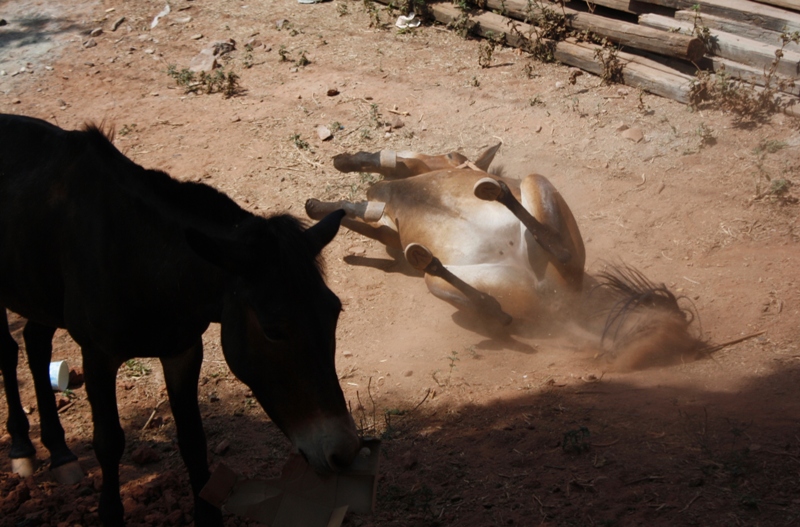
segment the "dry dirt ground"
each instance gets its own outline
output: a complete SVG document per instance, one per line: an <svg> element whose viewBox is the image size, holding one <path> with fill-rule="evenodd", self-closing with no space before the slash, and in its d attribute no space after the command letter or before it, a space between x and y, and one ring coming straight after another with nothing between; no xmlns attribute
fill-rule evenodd
<svg viewBox="0 0 800 527"><path fill-rule="evenodd" d="M388 148L436 153L458 150L470 156L502 139L499 160L510 176L538 172L552 179L574 211L586 242L589 273L610 261L624 261L693 300L706 338L718 343L760 331L764 335L723 349L704 361L620 374L578 342L540 327L532 336L489 337L454 315L454 308L430 296L418 273L390 258L379 244L343 231L325 252L328 280L346 306L339 326L338 365L344 389L360 427L385 439L375 515L347 516L346 526L632 525L797 525L800 520L800 353L798 209L789 192L779 196L781 180L798 182L800 135L797 123L781 115L752 128L735 127L732 117L712 110L699 111L622 86L601 86L598 78L586 74L570 86L568 68L538 63L509 49L496 49L491 68L479 67L480 44L431 25L407 32L378 27L362 2L344 0L304 6L293 0L174 0L171 13L149 28L164 2L24 0L0 2L0 70L0 111L38 116L69 129L93 120L116 127L116 145L139 164L168 171L176 178L201 180L228 193L244 207L260 213L287 211L302 216L305 199L362 198L370 178L335 172L330 159L339 152ZM145 358L122 367L117 392L128 445L121 463L128 525L180 525L192 522L188 483L177 448L158 363ZM252 478L277 474L291 447L223 363L215 327L209 330L199 396L211 450L227 440L229 448L209 456ZM0 526L95 525L99 471L91 447L91 420L84 387L75 387L62 417L69 442L89 474L84 482L70 487L55 486L43 469L28 481L0 472ZM238 95L187 94L167 72L170 64L182 69L210 41L231 38L238 44L223 66L239 75ZM80 367L80 352L65 332L58 332L53 356ZM20 373L25 404L35 409L32 383L23 358ZM644 139L636 144L620 135L619 123L643 129ZM340 122L332 140L320 142L314 128ZM375 124L397 118L405 124L388 134ZM105 29L91 48L83 45L97 26ZM11 316L12 329L20 342L23 320ZM6 458L10 438L0 435L0 458ZM228 515L226 525L254 524ZM38 416L32 412L32 432L38 439ZM381 23L396 17L378 8ZM252 52L243 44L256 38ZM0 422L8 412L0 403Z"/></svg>

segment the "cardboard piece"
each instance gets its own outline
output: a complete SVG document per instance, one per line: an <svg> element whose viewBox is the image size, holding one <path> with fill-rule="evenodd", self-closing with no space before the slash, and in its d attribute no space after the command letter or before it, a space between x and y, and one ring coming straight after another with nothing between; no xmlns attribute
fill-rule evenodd
<svg viewBox="0 0 800 527"><path fill-rule="evenodd" d="M325 475L317 474L300 455L294 454L288 459L279 478L264 480L239 478L230 468L223 464L218 465L207 484L200 493L200 497L226 512L250 518L273 527L340 527L347 510L365 514L371 513L375 507L380 444L380 440L367 440L351 466L341 473Z"/></svg>

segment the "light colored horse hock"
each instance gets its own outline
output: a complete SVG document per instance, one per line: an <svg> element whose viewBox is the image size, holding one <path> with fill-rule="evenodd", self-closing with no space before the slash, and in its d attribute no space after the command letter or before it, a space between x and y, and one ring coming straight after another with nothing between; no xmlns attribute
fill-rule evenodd
<svg viewBox="0 0 800 527"><path fill-rule="evenodd" d="M25 458L11 458L11 472L25 478L34 474L38 465L37 461L35 457L29 457Z"/></svg>
<svg viewBox="0 0 800 527"><path fill-rule="evenodd" d="M66 485L74 484L80 481L84 478L84 472L77 460L70 462L50 470L53 477L59 484Z"/></svg>
<svg viewBox="0 0 800 527"><path fill-rule="evenodd" d="M504 191L498 181L492 178L487 177L481 179L474 184L473 191L474 195L480 199L487 201L496 201L503 195Z"/></svg>
<svg viewBox="0 0 800 527"><path fill-rule="evenodd" d="M405 257L411 266L419 270L425 270L433 260L433 255L430 250L420 244L412 243L407 245L404 251Z"/></svg>

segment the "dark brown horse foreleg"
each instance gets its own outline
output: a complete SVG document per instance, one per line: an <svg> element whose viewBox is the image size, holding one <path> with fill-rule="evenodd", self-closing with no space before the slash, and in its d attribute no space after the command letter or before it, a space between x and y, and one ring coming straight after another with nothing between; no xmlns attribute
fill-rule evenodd
<svg viewBox="0 0 800 527"><path fill-rule="evenodd" d="M474 193L478 198L488 201L497 201L504 205L522 222L542 248L551 254L562 264L568 263L572 257L570 251L565 247L560 235L551 227L538 221L534 216L530 214L514 196L504 181L491 178L483 178L474 185Z"/></svg>
<svg viewBox="0 0 800 527"><path fill-rule="evenodd" d="M405 257L413 267L433 276L440 278L451 285L464 295L480 313L497 320L504 325L512 323L512 317L503 311L498 301L490 295L478 290L462 280L445 268L441 261L437 258L425 247L419 244L411 243L405 249Z"/></svg>

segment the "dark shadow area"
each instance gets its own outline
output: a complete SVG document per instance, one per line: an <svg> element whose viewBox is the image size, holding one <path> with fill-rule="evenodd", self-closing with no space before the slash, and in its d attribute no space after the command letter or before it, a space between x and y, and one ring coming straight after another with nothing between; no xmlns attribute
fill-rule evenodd
<svg viewBox="0 0 800 527"><path fill-rule="evenodd" d="M13 47L18 48L49 41L54 35L83 30L82 24L65 18L32 15L28 17L16 18L7 18L8 24L0 29L0 49Z"/></svg>
<svg viewBox="0 0 800 527"><path fill-rule="evenodd" d="M546 383L484 405L439 403L434 399L404 408L377 398L374 411L385 421L376 514L369 516L348 515L344 525L365 527L381 525L424 526L547 525L637 525L662 526L795 525L800 519L797 498L800 488L800 364L789 357L777 365L774 372L745 382L737 390L725 391L648 381L644 388L642 377L563 384ZM139 429L150 411L146 408L124 421L128 439L121 470L128 525L178 525L190 522L191 502L187 477L174 440L174 425L169 421L151 437L142 438ZM73 446L89 476L81 483L68 487L49 484L47 474L41 471L29 482L0 472L0 526L71 523L96 524L98 470L91 448L83 441ZM234 416L229 400L201 404L213 466L221 460L247 477L270 477L279 470L289 451L288 442L256 407ZM158 459L142 466L132 462L133 452L143 446L155 451ZM438 398L458 395L466 386L440 386ZM238 518L226 516L226 525L255 525ZM231 444L225 454L212 453L223 439ZM8 443L1 442L0 457L7 455Z"/></svg>

